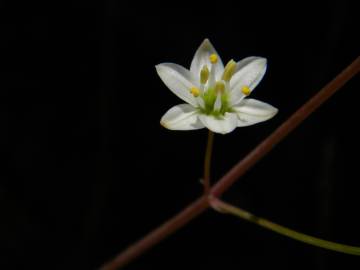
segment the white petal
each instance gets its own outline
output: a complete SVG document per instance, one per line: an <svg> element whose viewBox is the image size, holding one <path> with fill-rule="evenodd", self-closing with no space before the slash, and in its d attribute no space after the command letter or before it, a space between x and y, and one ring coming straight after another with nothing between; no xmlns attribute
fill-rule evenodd
<svg viewBox="0 0 360 270"><path fill-rule="evenodd" d="M241 102L246 96L247 95L243 94L241 88L239 89L234 89L230 90L229 97L229 105L232 106L233 106Z"/></svg>
<svg viewBox="0 0 360 270"><path fill-rule="evenodd" d="M225 113L224 117L222 119L218 119L212 116L204 115L199 115L199 117L203 124L210 130L214 132L224 134L232 132L235 128L236 128L238 119L236 114L234 113Z"/></svg>
<svg viewBox="0 0 360 270"><path fill-rule="evenodd" d="M234 105L240 102L245 96L241 91L243 86L247 86L252 91L256 87L263 77L266 71L267 61L265 58L257 57L248 57L238 62L236 70L230 82L230 104Z"/></svg>
<svg viewBox="0 0 360 270"><path fill-rule="evenodd" d="M205 108L205 104L203 98L201 98L200 96L196 98L196 100L198 104L199 107L201 108Z"/></svg>
<svg viewBox="0 0 360 270"><path fill-rule="evenodd" d="M247 65L251 62L253 62L255 60L260 59L264 59L264 58L253 56L249 56L251 57L247 57L237 62L236 67L234 74L236 73L241 69ZM265 60L266 62L266 59Z"/></svg>
<svg viewBox="0 0 360 270"><path fill-rule="evenodd" d="M179 65L171 63L164 63L156 66L156 70L158 74L167 87L176 95L183 100L188 103L194 106L198 106L195 98L190 92L190 88L196 86L194 87L199 87L194 77L190 72L190 71Z"/></svg>
<svg viewBox="0 0 360 270"><path fill-rule="evenodd" d="M255 124L261 122L265 121L273 117L279 110L269 104L253 99L244 99L242 102L232 108L237 113L238 119L238 126L247 126Z"/></svg>
<svg viewBox="0 0 360 270"><path fill-rule="evenodd" d="M160 123L166 128L172 130L191 130L204 128L204 126L198 118L197 110L189 104L180 104L169 109L161 119Z"/></svg>
<svg viewBox="0 0 360 270"><path fill-rule="evenodd" d="M200 72L204 65L207 65L208 69L211 70L211 65L212 65L209 59L210 55L215 53L218 57L218 61L214 66L214 71L216 80L219 80L221 78L224 68L223 62L213 46L208 39L205 39L199 47L196 52L192 61L190 69L191 73L195 75L198 82L200 79Z"/></svg>

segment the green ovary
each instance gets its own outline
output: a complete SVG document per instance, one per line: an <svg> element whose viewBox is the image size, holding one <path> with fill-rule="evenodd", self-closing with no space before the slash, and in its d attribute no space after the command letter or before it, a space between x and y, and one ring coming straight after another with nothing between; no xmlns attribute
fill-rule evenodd
<svg viewBox="0 0 360 270"><path fill-rule="evenodd" d="M202 114L211 115L217 118L222 118L226 112L232 112L232 110L230 106L229 105L229 95L227 91L223 91L225 92L221 95L221 106L220 110L214 110L214 106L217 96L217 94L214 88L210 88L205 92L201 95L201 97L204 101L205 108L199 108L199 109Z"/></svg>

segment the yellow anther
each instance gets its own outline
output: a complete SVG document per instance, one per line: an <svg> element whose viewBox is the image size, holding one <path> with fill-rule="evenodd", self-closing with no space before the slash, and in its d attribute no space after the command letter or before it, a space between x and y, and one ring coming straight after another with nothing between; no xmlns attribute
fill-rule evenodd
<svg viewBox="0 0 360 270"><path fill-rule="evenodd" d="M247 86L246 85L242 87L241 91L244 95L248 96L251 92L251 89Z"/></svg>
<svg viewBox="0 0 360 270"><path fill-rule="evenodd" d="M209 59L212 64L216 64L218 61L218 56L215 54L211 54L209 58Z"/></svg>
<svg viewBox="0 0 360 270"><path fill-rule="evenodd" d="M205 84L207 81L209 77L209 70L206 65L202 68L202 69L200 73L200 80L201 84Z"/></svg>
<svg viewBox="0 0 360 270"><path fill-rule="evenodd" d="M190 88L190 92L194 97L198 97L200 94L200 89L196 87L192 87Z"/></svg>
<svg viewBox="0 0 360 270"><path fill-rule="evenodd" d="M216 93L223 93L225 89L225 84L223 82L219 81L217 81L215 85L215 89Z"/></svg>
<svg viewBox="0 0 360 270"><path fill-rule="evenodd" d="M230 81L230 80L234 73L236 68L236 62L234 60L230 60L225 67L222 77L223 80L226 81Z"/></svg>

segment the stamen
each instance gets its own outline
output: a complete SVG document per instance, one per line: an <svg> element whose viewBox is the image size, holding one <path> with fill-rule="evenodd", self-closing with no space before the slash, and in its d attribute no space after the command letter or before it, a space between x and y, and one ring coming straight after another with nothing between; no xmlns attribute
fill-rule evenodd
<svg viewBox="0 0 360 270"><path fill-rule="evenodd" d="M209 70L206 65L204 65L200 73L200 80L201 84L206 84L207 80L208 82L209 74L210 74Z"/></svg>
<svg viewBox="0 0 360 270"><path fill-rule="evenodd" d="M220 93L222 94L225 90L225 84L221 81L217 81L215 85L215 91L216 93Z"/></svg>
<svg viewBox="0 0 360 270"><path fill-rule="evenodd" d="M213 88L215 83L215 66L213 65L211 65L210 73L208 81L208 86L209 88Z"/></svg>
<svg viewBox="0 0 360 270"><path fill-rule="evenodd" d="M242 87L241 91L244 95L248 96L251 92L251 89L247 86L246 85Z"/></svg>
<svg viewBox="0 0 360 270"><path fill-rule="evenodd" d="M211 54L209 58L209 59L212 64L216 64L218 61L218 56L215 54Z"/></svg>
<svg viewBox="0 0 360 270"><path fill-rule="evenodd" d="M200 89L196 87L192 87L190 88L190 92L194 97L198 97L200 94Z"/></svg>
<svg viewBox="0 0 360 270"><path fill-rule="evenodd" d="M231 59L227 64L225 67L222 77L222 80L227 81L227 82L230 81L230 80L233 75L236 68L236 63L235 61Z"/></svg>
<svg viewBox="0 0 360 270"><path fill-rule="evenodd" d="M222 94L218 93L214 104L214 111L220 111L222 104L221 95Z"/></svg>

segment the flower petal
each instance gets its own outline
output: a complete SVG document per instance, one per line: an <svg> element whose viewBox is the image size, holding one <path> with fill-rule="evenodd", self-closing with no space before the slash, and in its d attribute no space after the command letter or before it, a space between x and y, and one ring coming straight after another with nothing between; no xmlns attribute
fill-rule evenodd
<svg viewBox="0 0 360 270"><path fill-rule="evenodd" d="M245 96L241 91L244 86L246 86L252 91L256 87L263 77L266 71L267 61L265 58L257 57L247 57L237 63L237 67L235 72L230 82L230 104L234 105L240 102Z"/></svg>
<svg viewBox="0 0 360 270"><path fill-rule="evenodd" d="M249 56L251 57L247 57L237 62L236 68L234 74L236 73L244 67L250 63L258 59L264 59L264 58L253 56ZM266 59L265 60L266 62Z"/></svg>
<svg viewBox="0 0 360 270"><path fill-rule="evenodd" d="M198 118L197 110L189 104L180 104L169 109L161 119L160 123L166 128L172 130L191 130L204 128L204 126Z"/></svg>
<svg viewBox="0 0 360 270"><path fill-rule="evenodd" d="M238 121L237 126L247 126L255 124L261 122L265 121L273 117L279 110L269 104L253 99L244 99L242 102L232 108L236 113L238 117Z"/></svg>
<svg viewBox="0 0 360 270"><path fill-rule="evenodd" d="M238 119L236 114L234 113L225 113L224 117L222 119L218 119L212 116L206 115L199 115L199 117L202 123L210 130L214 132L224 134L232 132L235 128L236 128Z"/></svg>
<svg viewBox="0 0 360 270"><path fill-rule="evenodd" d="M167 87L176 95L183 100L188 103L196 107L197 103L195 97L189 92L190 88L195 86L199 87L194 77L190 72L190 71L179 65L171 63L163 63L156 66L156 70L158 74Z"/></svg>
<svg viewBox="0 0 360 270"><path fill-rule="evenodd" d="M204 65L208 65L207 66L210 71L211 64L212 65L209 58L211 54L215 54L218 56L218 60L216 64L214 64L214 71L216 80L219 80L221 78L224 68L223 62L222 61L219 55L211 43L208 39L205 39L199 47L196 52L192 61L190 69L191 73L195 76L198 82L200 79L200 72Z"/></svg>

